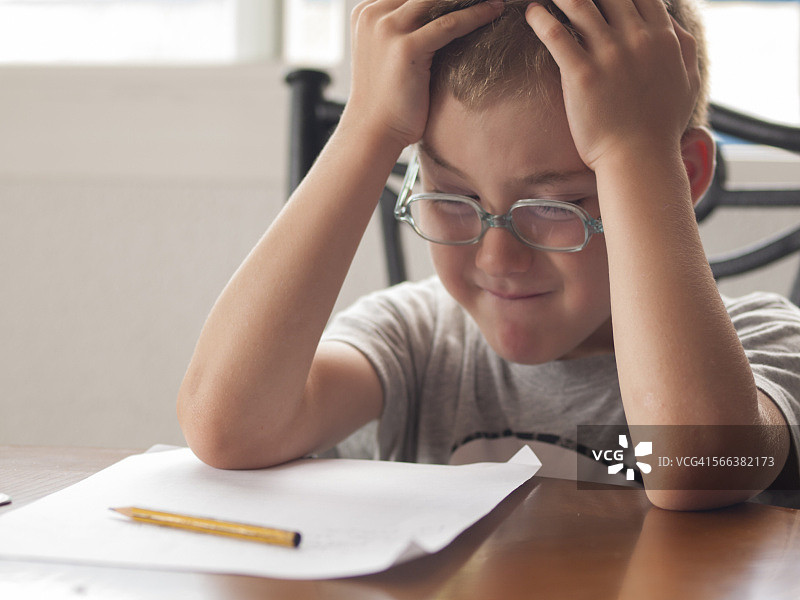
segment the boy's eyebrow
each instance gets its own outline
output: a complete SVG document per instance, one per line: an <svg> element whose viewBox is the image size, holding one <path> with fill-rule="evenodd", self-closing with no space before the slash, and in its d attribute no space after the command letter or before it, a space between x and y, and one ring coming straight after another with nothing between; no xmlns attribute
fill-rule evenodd
<svg viewBox="0 0 800 600"><path fill-rule="evenodd" d="M594 173L587 167L583 169L579 169L568 171L545 170L536 172L519 179L520 183L526 185L540 185L565 182L573 180L579 177L589 175ZM463 179L469 179L468 175L448 162L443 158L430 146L421 141L419 143L419 150L430 158L434 163L458 176Z"/></svg>

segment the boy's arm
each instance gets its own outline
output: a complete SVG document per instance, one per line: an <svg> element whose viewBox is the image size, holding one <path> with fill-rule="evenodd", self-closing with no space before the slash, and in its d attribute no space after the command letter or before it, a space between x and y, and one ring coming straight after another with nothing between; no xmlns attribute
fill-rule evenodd
<svg viewBox="0 0 800 600"><path fill-rule="evenodd" d="M381 413L382 392L377 376L364 355L341 343L318 344L352 260L388 176L402 149L420 138L427 121L430 68L433 52L453 39L491 21L501 13L497 4L482 3L421 26L424 0L379 0L362 2L353 12L353 79L351 96L335 133L298 189L224 289L205 323L178 396L178 416L187 441L198 456L211 465L226 468L256 468L283 462L330 446Z"/></svg>
<svg viewBox="0 0 800 600"><path fill-rule="evenodd" d="M622 398L629 425L771 425L776 435L753 436L752 440L733 439L720 428L717 440L674 438L664 452L679 456L775 456L773 469L741 469L722 483L727 490L705 492L697 471L660 484L668 490L647 490L651 500L662 508L698 509L740 502L767 488L781 469L789 448L788 428L777 406L756 387L747 358L717 290L700 239L692 204L703 193L713 168L713 143L705 130L685 130L698 93L699 82L695 40L670 18L661 0L598 0L603 13L590 1L555 0L583 37L580 45L542 6L531 6L527 20L552 53L561 70L564 99L572 134L582 159L596 174L609 266L614 341Z"/></svg>

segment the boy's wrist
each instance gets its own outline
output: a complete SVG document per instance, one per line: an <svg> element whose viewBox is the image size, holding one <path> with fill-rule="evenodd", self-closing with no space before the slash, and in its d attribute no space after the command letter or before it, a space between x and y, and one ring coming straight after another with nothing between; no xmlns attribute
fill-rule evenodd
<svg viewBox="0 0 800 600"><path fill-rule="evenodd" d="M682 164L680 139L655 141L651 138L638 139L626 138L607 151L593 164L593 170L598 177L606 173L616 173L627 171L634 174L643 166L646 171L653 167L665 166L672 169L675 164Z"/></svg>
<svg viewBox="0 0 800 600"><path fill-rule="evenodd" d="M689 185L686 179L686 168L683 161L680 144L627 143L614 152L610 152L599 161L594 170L598 184L598 191L628 190L619 196L613 193L600 194L600 206L613 204L615 198L622 198L634 190L650 190L648 196L663 198L665 192L672 196L685 186L686 196L689 197ZM644 203L647 198L640 198Z"/></svg>
<svg viewBox="0 0 800 600"><path fill-rule="evenodd" d="M404 148L409 145L398 133L376 119L372 119L358 111L350 110L346 106L336 130L342 134L346 135L351 143L360 144L381 153L386 152L399 157Z"/></svg>

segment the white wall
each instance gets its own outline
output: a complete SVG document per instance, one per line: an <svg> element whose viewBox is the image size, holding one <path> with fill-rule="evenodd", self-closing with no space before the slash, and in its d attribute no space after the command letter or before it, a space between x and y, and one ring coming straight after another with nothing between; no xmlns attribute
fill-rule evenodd
<svg viewBox="0 0 800 600"><path fill-rule="evenodd" d="M145 447L155 442L183 443L174 412L176 393L204 319L222 287L285 201L288 92L283 82L284 69L277 65L221 68L105 69L101 68L3 69L0 73L0 264L0 444L76 444ZM376 252L361 252L356 267L362 275L347 282L348 298L383 284L382 266ZM377 243L373 225L366 239Z"/></svg>
<svg viewBox="0 0 800 600"><path fill-rule="evenodd" d="M0 69L0 359L0 444L69 444L144 448L156 442L184 443L175 418L175 397L202 323L222 287L282 205L285 195L288 92L282 80L284 69L276 64L225 68L33 69ZM385 283L377 223L372 222L338 306ZM788 225L785 215L761 225L747 214L712 221L708 227L709 246L714 252L731 245L734 234ZM733 292L755 285L787 291L792 263L764 282L733 284ZM415 256L412 279L429 273L423 245L409 236L407 245ZM746 160L735 169L748 181L770 169ZM334 95L344 96L346 70L335 74ZM781 167L781 179L799 175L796 163Z"/></svg>

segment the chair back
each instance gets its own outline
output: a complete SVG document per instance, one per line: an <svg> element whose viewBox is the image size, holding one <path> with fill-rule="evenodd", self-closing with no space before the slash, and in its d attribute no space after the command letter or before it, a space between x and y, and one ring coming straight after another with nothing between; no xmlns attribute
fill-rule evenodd
<svg viewBox="0 0 800 600"><path fill-rule="evenodd" d="M728 207L763 209L783 207L800 207L800 189L735 189L730 186L728 178L729 174L723 153L718 145L716 157L717 165L713 180L708 190L695 208L697 218L700 223L716 210ZM797 223L758 242L727 253L710 257L709 261L716 280L754 271L800 251L800 223ZM713 103L710 108L710 125L715 132L731 136L747 142L800 153L800 128L776 124L717 105ZM789 297L795 305L800 305L800 265L791 285Z"/></svg>
<svg viewBox="0 0 800 600"><path fill-rule="evenodd" d="M290 193L297 187L310 168L338 123L344 108L344 103L324 99L324 89L330 84L330 77L322 71L304 69L290 72L285 79L291 87L289 180ZM399 225L394 216L394 209L398 194L387 185L383 190L379 203L379 208L388 281L392 285L405 281L407 276ZM392 172L401 175L405 172L405 164L397 163Z"/></svg>

